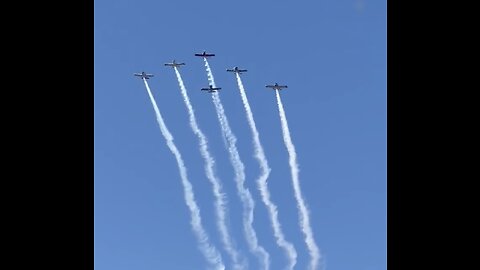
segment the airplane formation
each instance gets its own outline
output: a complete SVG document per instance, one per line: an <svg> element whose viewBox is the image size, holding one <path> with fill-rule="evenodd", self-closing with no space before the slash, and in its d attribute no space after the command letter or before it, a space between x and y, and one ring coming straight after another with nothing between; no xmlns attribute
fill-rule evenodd
<svg viewBox="0 0 480 270"><path fill-rule="evenodd" d="M286 85L280 85L277 83L273 84L275 85L265 85L266 88L270 88L274 90L281 90L289 87ZM210 84L209 87L201 88L201 91L206 91L209 93L216 92L222 88L220 87L214 87ZM238 74L242 74L243 72L247 72L247 70L245 69L241 69L237 67L235 67L231 69L226 69L227 72L232 72ZM193 55L200 57L206 58L211 57L216 55L212 53L206 53L208 52L204 51L201 53L196 53ZM142 78L143 79L150 79L148 78L155 76L152 74L148 74L144 72L140 73L134 73L134 76L137 76ZM183 65L185 65L185 63L177 63L175 59L170 63L166 63L163 65L168 66L169 66L173 68L175 67L179 67Z"/></svg>
<svg viewBox="0 0 480 270"><path fill-rule="evenodd" d="M235 180L243 209L243 217L250 217L244 220L243 228L248 245L249 251L258 255L260 263L264 265L264 269L269 269L270 261L268 252L259 244L254 227L252 226L254 213L254 200L249 198L250 194L249 189L244 186L245 176L245 167L239 156L235 136L229 125L228 120L219 96L212 93L212 99L222 133L225 145L229 153L229 157L235 173ZM209 264L215 265L215 269L226 269L219 252L213 243L210 243L205 229L200 221L199 206L194 198L194 193L186 172L187 168L175 143L173 136L168 130L154 97L146 80L155 75L142 72L133 75L142 78L154 109L159 127L168 147L176 159L184 191L185 202L189 210L192 229L198 240L198 245ZM258 132L240 75L248 70L234 67L225 70L235 74L247 118L253 137L252 141L256 158L260 165L261 173L256 181L263 201L267 208L277 245L285 250L289 265L288 269L293 269L297 262L297 252L293 244L284 239L280 223L277 217L277 207L270 199L267 183L270 169L267 163L267 159L260 141ZM284 143L288 153L293 188L299 216L299 224L304 235L304 240L310 256L309 269L317 269L321 256L319 249L313 237L312 228L308 220L309 214L302 195L301 195L295 149L291 137L279 90L288 88L288 86L275 83L265 85L266 88L276 90L275 92ZM214 159L208 149L207 137L198 126L193 107L189 100L188 95L178 68L186 64L174 61L163 65L174 68L185 105L188 111L190 125L193 132L197 137L200 151L205 163L205 170L207 178L211 182L216 205L225 205L227 196L221 189L221 182L212 172L214 168ZM212 71L207 58L215 56L215 54L203 51L194 55L203 58L208 77L209 85L199 90L214 93L222 89L215 84ZM228 207L216 207L216 221L221 238L226 239L231 237L227 229L228 225L225 219ZM231 258L234 270L240 268L243 263L235 258L237 251L230 241L222 240L225 249ZM260 253L256 251L264 250Z"/></svg>

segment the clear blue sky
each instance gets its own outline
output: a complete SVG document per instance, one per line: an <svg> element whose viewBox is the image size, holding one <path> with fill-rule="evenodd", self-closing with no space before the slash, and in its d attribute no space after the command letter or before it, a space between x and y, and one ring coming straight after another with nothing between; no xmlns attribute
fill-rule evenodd
<svg viewBox="0 0 480 270"><path fill-rule="evenodd" d="M94 8L94 171L95 175L94 254L95 270L111 270L206 269L206 262L198 249L191 229L188 209L185 204L177 165L161 134L143 82L133 76L134 72L146 71L155 75L149 83L164 118L185 161L205 227L212 241L221 252L228 269L229 259L221 244L215 225L212 188L204 173L197 139L189 127L187 114L174 71L162 65L175 59L186 63L181 72L200 126L208 138L210 150L216 161L216 170L228 195L230 228L237 247L249 259L250 269L258 269L258 261L248 250L241 226L241 205L235 189L233 170L226 151L210 94L200 91L208 82L202 59L192 55L205 50L217 54L210 61L217 85L222 88L220 95L232 129L238 140L237 145L246 170L246 183L256 203L254 226L261 245L271 254L271 270L283 269L287 259L275 243L266 209L254 182L260 171L253 155L252 138L234 75L226 72L226 68L238 66L249 70L242 77L270 167L269 188L287 239L293 243L298 253L297 269L306 269L309 258L298 223L298 214L293 193L287 152L283 142L279 116L274 92L265 88L265 84L278 82L290 86L281 93L293 141L297 150L302 191L310 211L311 224L327 270L386 270L386 1L362 0L285 1L281 0L206 1L102 0L96 0Z"/></svg>

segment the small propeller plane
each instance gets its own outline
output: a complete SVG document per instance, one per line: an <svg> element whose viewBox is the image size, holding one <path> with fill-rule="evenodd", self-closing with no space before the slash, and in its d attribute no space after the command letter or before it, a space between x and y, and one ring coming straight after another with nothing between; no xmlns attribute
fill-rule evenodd
<svg viewBox="0 0 480 270"><path fill-rule="evenodd" d="M243 72L247 72L247 70L245 69L240 69L237 67L232 68L234 69L228 69L225 71L230 72L234 72L240 74Z"/></svg>
<svg viewBox="0 0 480 270"><path fill-rule="evenodd" d="M203 53L196 53L195 56L204 57L204 58L208 57L215 56L215 54L207 53L205 52L207 51L203 51Z"/></svg>
<svg viewBox="0 0 480 270"><path fill-rule="evenodd" d="M211 85L210 84L208 88L201 88L202 91L208 91L210 93L215 92L221 89L220 87L214 87Z"/></svg>
<svg viewBox="0 0 480 270"><path fill-rule="evenodd" d="M174 60L170 63L166 63L163 65L167 66L176 67L183 65L185 65L185 63L178 63Z"/></svg>
<svg viewBox="0 0 480 270"><path fill-rule="evenodd" d="M144 72L140 73L134 73L134 76L137 76L142 78L143 79L150 79L148 78L155 76L152 74L148 74Z"/></svg>
<svg viewBox="0 0 480 270"><path fill-rule="evenodd" d="M275 90L280 90L284 88L288 88L288 86L286 85L278 85L278 83L273 84L275 85L266 85L267 88L271 88Z"/></svg>

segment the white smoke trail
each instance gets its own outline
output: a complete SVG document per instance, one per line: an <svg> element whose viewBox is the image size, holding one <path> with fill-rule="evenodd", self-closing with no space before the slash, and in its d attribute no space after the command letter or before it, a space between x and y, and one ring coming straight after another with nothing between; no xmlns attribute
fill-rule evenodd
<svg viewBox="0 0 480 270"><path fill-rule="evenodd" d="M152 104L155 111L157 120L162 134L166 141L167 145L175 157L177 162L184 191L184 197L191 214L191 223L192 229L197 239L199 249L203 254L208 262L213 268L211 269L221 270L225 270L225 266L223 263L222 258L218 250L211 244L208 236L202 224L201 219L200 210L195 200L194 195L193 188L188 178L186 168L180 153L173 141L173 137L167 128L161 115L157 105L146 80L147 79L143 79Z"/></svg>
<svg viewBox="0 0 480 270"><path fill-rule="evenodd" d="M295 148L292 142L284 109L279 94L279 90L276 90L276 96L281 122L283 137L289 156L289 164L291 168L291 173L295 197L299 211L299 221L301 229L305 236L305 240L311 259L308 269L315 270L318 268L320 257L319 249L314 240L312 229L310 225L308 209L302 196L299 181L299 171L297 161Z"/></svg>
<svg viewBox="0 0 480 270"><path fill-rule="evenodd" d="M213 187L213 191L215 198L215 204L217 219L216 223L221 236L222 241L227 252L231 257L234 265L237 265L236 268L243 268L238 266L242 264L238 261L240 256L234 245L227 227L226 218L227 211L226 207L227 203L226 198L226 194L222 192L222 187L220 181L214 171L214 162L215 162L208 149L208 142L206 137L199 127L189 98L187 94L187 91L177 67L174 68L184 101L188 111L190 125L193 132L198 138L199 142L201 155L205 161L205 169L206 175Z"/></svg>
<svg viewBox="0 0 480 270"><path fill-rule="evenodd" d="M243 208L243 222L245 235L250 251L258 257L262 265L265 270L269 269L270 265L269 253L265 251L263 247L258 244L258 240L252 224L253 224L254 201L248 189L244 185L245 180L244 165L241 160L236 145L236 138L231 130L219 96L217 92L213 92L212 96L215 106L218 118L221 126L222 132L226 138L228 143L228 149L230 156L230 160L234 168L235 174L235 178L238 194L242 202ZM204 58L206 68L209 81L212 86L216 87L212 71L206 58Z"/></svg>
<svg viewBox="0 0 480 270"><path fill-rule="evenodd" d="M278 246L284 249L289 262L287 269L292 270L296 263L297 257L297 253L292 243L286 241L278 217L277 206L271 201L267 183L268 178L271 170L269 166L262 146L260 142L259 134L257 129L245 90L239 74L236 72L236 77L238 85L250 128L252 132L254 149L255 151L255 157L258 161L261 169L261 174L257 180L258 189L260 190L262 199L268 210L270 215L270 219L276 241Z"/></svg>

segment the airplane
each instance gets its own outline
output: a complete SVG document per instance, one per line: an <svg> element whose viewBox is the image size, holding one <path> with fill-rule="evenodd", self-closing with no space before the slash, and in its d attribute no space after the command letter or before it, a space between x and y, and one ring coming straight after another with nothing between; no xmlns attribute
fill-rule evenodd
<svg viewBox="0 0 480 270"><path fill-rule="evenodd" d="M140 73L134 73L134 76L138 76L142 78L143 79L150 79L148 78L155 76L152 74L148 74L142 71L141 75Z"/></svg>
<svg viewBox="0 0 480 270"><path fill-rule="evenodd" d="M228 69L225 71L229 72L233 72L241 74L243 72L247 72L247 71L246 69L242 69L244 70L237 68L239 67L234 67L234 69Z"/></svg>
<svg viewBox="0 0 480 270"><path fill-rule="evenodd" d="M267 88L272 88L276 90L281 90L283 88L288 88L288 86L286 85L278 85L278 83L275 83L275 85L266 85Z"/></svg>
<svg viewBox="0 0 480 270"><path fill-rule="evenodd" d="M206 58L206 57L215 56L215 54L210 54L205 52L207 51L203 51L203 53L196 53L195 56L198 56Z"/></svg>
<svg viewBox="0 0 480 270"><path fill-rule="evenodd" d="M165 66L178 67L178 66L185 65L185 63L177 63L174 59L172 63L166 63L164 64Z"/></svg>
<svg viewBox="0 0 480 270"><path fill-rule="evenodd" d="M215 92L221 89L220 87L214 87L211 85L210 84L208 88L201 88L202 91L208 91L209 93L214 92Z"/></svg>

